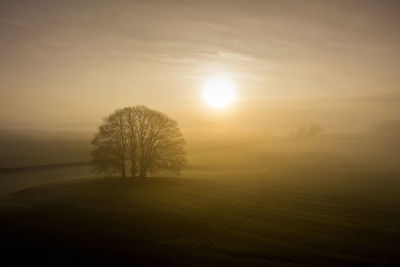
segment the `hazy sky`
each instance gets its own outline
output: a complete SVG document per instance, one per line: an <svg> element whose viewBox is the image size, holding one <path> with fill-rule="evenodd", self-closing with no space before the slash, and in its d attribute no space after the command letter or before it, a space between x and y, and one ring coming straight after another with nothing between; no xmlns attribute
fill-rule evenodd
<svg viewBox="0 0 400 267"><path fill-rule="evenodd" d="M312 122L321 123L327 131L359 131L368 129L368 125L376 121L400 118L400 1L249 1L108 1L18 1L0 1L0 127L78 127L89 128L98 123L102 117L119 107L141 104L164 111L179 121L184 129L219 127L277 131L287 131ZM237 101L227 110L216 112L207 107L201 97L204 80L217 73L227 73L237 86Z"/></svg>

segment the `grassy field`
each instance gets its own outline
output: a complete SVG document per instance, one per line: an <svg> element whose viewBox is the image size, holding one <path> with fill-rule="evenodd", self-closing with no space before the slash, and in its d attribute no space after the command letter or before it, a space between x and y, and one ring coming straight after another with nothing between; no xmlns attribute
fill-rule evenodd
<svg viewBox="0 0 400 267"><path fill-rule="evenodd" d="M24 166L30 166L50 164L59 164L73 162L86 162L90 160L90 154L91 146L90 141L95 133L82 131L50 131L28 130L14 130L0 129L0 168L12 168Z"/></svg>
<svg viewBox="0 0 400 267"><path fill-rule="evenodd" d="M86 167L23 172L0 175L0 185L19 179L21 185L3 192L0 204L1 244L2 257L11 259L16 263L45 263L53 265L87 264L102 265L112 264L191 265L208 265L341 266L346 265L372 266L398 266L400 262L400 172L393 163L377 160L381 157L375 153L375 159L342 153L326 148L325 140L313 141L307 145L302 141L249 144L198 145L190 147L189 166L182 177L149 178L145 180L94 177ZM48 177L34 186L34 177ZM23 188L24 177L30 182ZM17 250L19 257L14 256Z"/></svg>

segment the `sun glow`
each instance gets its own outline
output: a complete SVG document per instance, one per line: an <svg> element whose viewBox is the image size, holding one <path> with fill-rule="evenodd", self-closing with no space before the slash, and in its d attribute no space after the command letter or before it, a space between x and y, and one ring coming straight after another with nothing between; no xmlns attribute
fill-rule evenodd
<svg viewBox="0 0 400 267"><path fill-rule="evenodd" d="M204 92L203 90L205 100L208 105L214 108L225 108L229 106L233 102L235 98L235 87L233 83L228 79L224 77L214 77L206 80L204 87Z"/></svg>

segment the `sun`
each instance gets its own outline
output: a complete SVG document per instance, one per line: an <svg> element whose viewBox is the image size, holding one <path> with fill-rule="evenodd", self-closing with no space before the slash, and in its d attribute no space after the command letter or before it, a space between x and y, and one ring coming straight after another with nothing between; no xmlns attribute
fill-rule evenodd
<svg viewBox="0 0 400 267"><path fill-rule="evenodd" d="M235 99L235 87L232 81L225 77L213 77L206 80L203 91L205 100L208 105L214 108L225 108L229 106Z"/></svg>

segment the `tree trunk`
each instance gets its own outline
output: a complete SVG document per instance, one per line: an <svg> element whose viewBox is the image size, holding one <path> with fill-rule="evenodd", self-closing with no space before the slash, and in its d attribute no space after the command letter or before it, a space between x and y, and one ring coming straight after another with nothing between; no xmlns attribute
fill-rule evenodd
<svg viewBox="0 0 400 267"><path fill-rule="evenodd" d="M140 177L142 178L146 178L147 173L147 169L146 168L141 166L140 171Z"/></svg>
<svg viewBox="0 0 400 267"><path fill-rule="evenodd" d="M122 178L125 178L126 176L126 169L125 154L125 150L122 151L121 160L121 174Z"/></svg>
<svg viewBox="0 0 400 267"><path fill-rule="evenodd" d="M135 178L136 174L136 160L132 160L131 165L131 177L134 178Z"/></svg>
<svg viewBox="0 0 400 267"><path fill-rule="evenodd" d="M131 144L130 148L131 158L130 156L131 162L131 177L134 178L136 177L137 167L137 160L136 149L134 145L133 146L133 142L136 142L132 139L130 140Z"/></svg>
<svg viewBox="0 0 400 267"><path fill-rule="evenodd" d="M126 174L125 167L124 165L121 169L122 175L121 173L122 178L126 178Z"/></svg>
<svg viewBox="0 0 400 267"><path fill-rule="evenodd" d="M122 178L125 178L126 177L126 173L125 162L124 160L121 167L121 174Z"/></svg>

